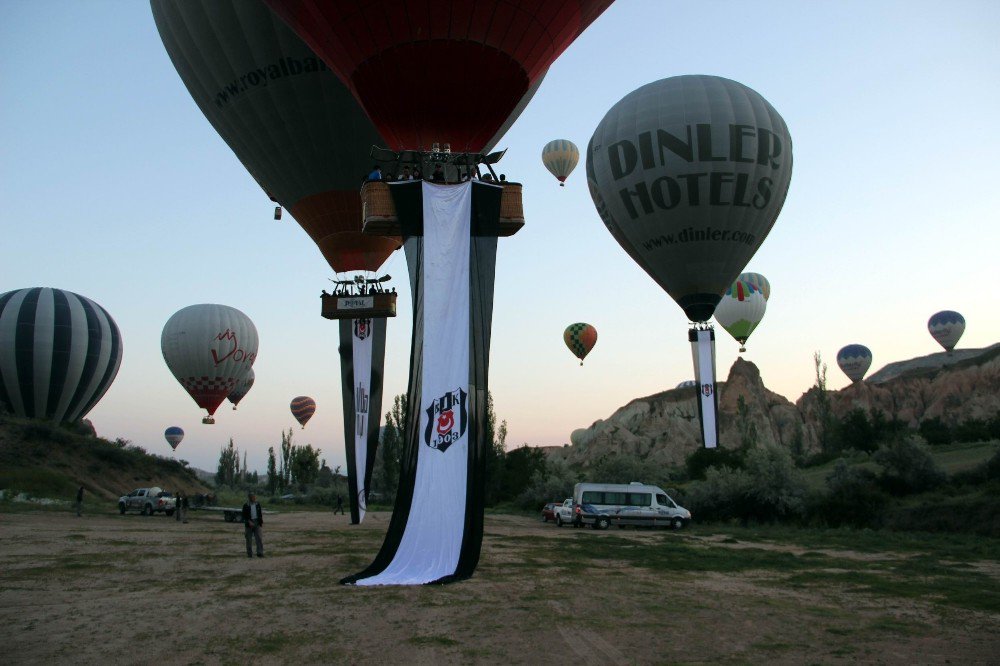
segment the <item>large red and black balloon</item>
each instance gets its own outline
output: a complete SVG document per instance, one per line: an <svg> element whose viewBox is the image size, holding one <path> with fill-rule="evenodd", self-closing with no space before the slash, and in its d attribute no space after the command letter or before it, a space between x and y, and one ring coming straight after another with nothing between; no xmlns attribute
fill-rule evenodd
<svg viewBox="0 0 1000 666"><path fill-rule="evenodd" d="M612 0L443 0L416 3L411 0L381 0L375 3L352 0L265 0L330 67L358 99L383 138L395 149L429 149L433 143L450 143L452 151L482 151L515 112L556 58L611 4Z"/></svg>

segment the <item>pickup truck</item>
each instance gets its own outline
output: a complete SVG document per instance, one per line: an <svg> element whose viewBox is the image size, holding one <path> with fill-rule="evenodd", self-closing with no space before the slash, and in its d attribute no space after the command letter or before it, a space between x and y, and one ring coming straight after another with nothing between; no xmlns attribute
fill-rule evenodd
<svg viewBox="0 0 1000 666"><path fill-rule="evenodd" d="M556 508L556 524L560 527L567 524L577 527L588 525L595 529L607 529L611 523L611 517L606 513L589 504L576 504L572 498L567 498L561 505Z"/></svg>
<svg viewBox="0 0 1000 666"><path fill-rule="evenodd" d="M142 515L151 516L155 513L165 513L168 517L174 514L176 499L169 493L158 487L150 487L148 488L138 488L119 498L118 505L120 514L124 514L130 510L140 511Z"/></svg>

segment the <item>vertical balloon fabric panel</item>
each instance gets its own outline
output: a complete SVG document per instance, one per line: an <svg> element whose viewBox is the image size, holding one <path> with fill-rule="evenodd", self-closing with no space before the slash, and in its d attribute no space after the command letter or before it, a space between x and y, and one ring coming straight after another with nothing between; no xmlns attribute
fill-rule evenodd
<svg viewBox="0 0 1000 666"><path fill-rule="evenodd" d="M340 319L340 353L346 455L352 524L359 524L364 519L379 439L386 337L386 318L369 319Z"/></svg>
<svg viewBox="0 0 1000 666"><path fill-rule="evenodd" d="M50 288L27 288L0 294L0 405L18 416L70 423L86 416L108 390L120 367L123 351L119 329L107 311L92 300L69 291Z"/></svg>
<svg viewBox="0 0 1000 666"><path fill-rule="evenodd" d="M716 448L718 444L718 400L716 388L715 339L714 330L710 329L693 329L689 331L689 339L692 347L699 414L702 430L702 437L705 448Z"/></svg>
<svg viewBox="0 0 1000 666"><path fill-rule="evenodd" d="M396 503L386 538L372 565L341 582L362 585L445 583L470 577L477 566L482 542L486 435L485 419L488 390L488 364L501 188L477 182L449 185L416 182L390 184L402 230L413 296L414 326L401 476Z"/></svg>

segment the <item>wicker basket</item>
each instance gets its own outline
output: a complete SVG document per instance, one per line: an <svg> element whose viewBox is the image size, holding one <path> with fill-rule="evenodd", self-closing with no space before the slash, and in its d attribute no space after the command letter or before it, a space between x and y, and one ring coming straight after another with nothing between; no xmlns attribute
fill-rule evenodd
<svg viewBox="0 0 1000 666"><path fill-rule="evenodd" d="M388 183L373 181L363 184L361 190L363 222L363 230L365 234L388 236L398 236L401 231ZM499 227L499 236L510 236L517 232L525 224L522 199L522 184L507 182L503 186L501 201Z"/></svg>

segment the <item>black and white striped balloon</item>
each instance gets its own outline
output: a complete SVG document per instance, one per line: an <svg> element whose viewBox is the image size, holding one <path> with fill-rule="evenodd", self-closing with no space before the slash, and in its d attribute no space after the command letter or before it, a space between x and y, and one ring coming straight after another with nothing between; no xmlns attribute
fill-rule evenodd
<svg viewBox="0 0 1000 666"><path fill-rule="evenodd" d="M105 309L90 299L66 290L47 288L27 288L0 294L0 406L19 416L69 422L83 418L104 395L117 375L121 362L123 349L119 328Z"/></svg>

